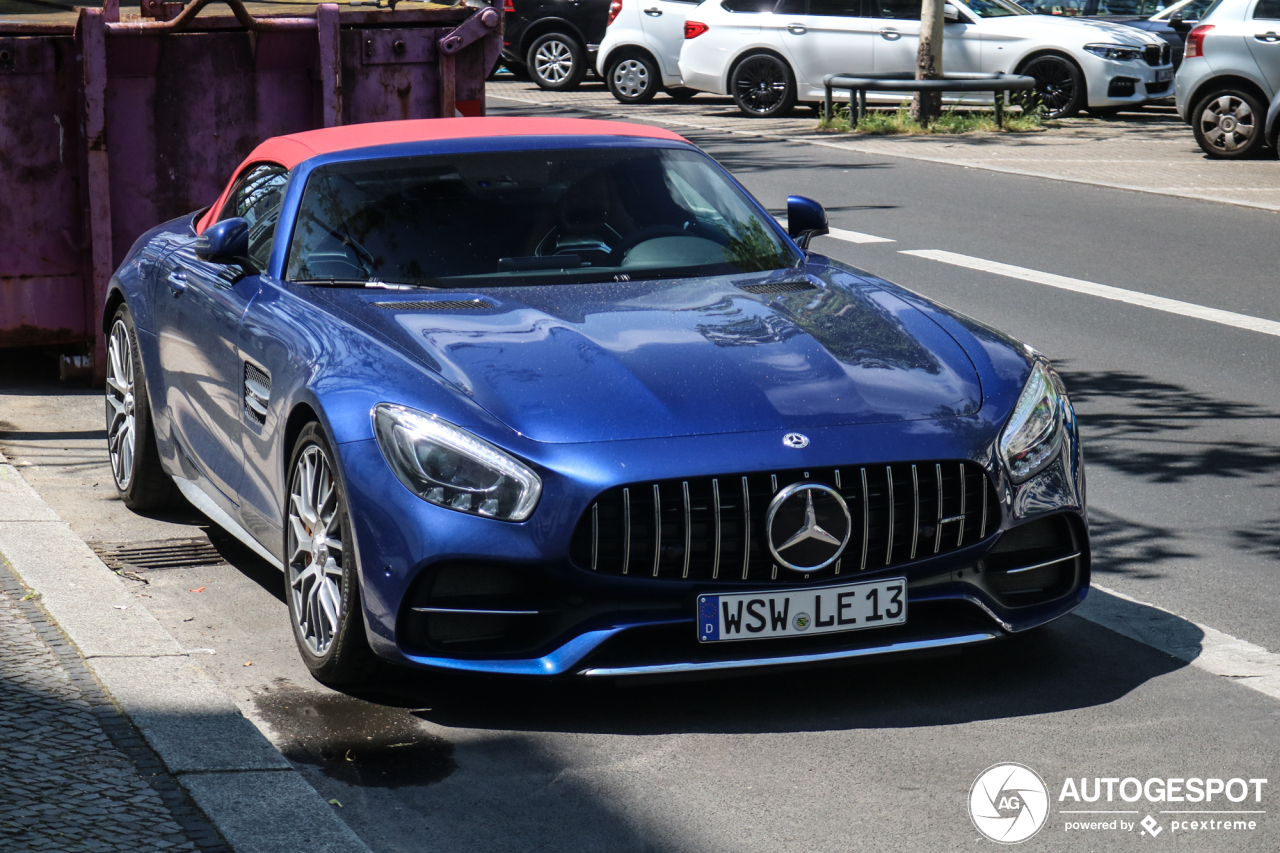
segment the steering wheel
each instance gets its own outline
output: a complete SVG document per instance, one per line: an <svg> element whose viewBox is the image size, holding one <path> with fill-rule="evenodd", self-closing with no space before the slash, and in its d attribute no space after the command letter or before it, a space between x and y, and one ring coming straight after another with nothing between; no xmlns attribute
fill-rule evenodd
<svg viewBox="0 0 1280 853"><path fill-rule="evenodd" d="M633 233L618 246L614 248L615 253L623 256L634 247L646 241L666 236L693 236L684 227L664 224L644 227Z"/></svg>

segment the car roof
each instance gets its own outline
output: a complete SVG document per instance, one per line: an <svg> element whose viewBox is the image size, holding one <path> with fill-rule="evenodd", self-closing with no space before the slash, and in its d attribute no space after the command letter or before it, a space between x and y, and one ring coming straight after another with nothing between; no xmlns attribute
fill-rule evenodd
<svg viewBox="0 0 1280 853"><path fill-rule="evenodd" d="M259 145L245 162L272 161L289 168L315 156L378 146L428 141L519 136L541 137L550 136L625 136L685 141L679 135L661 128L615 121L532 117L465 117L461 118L390 121L333 127L271 138Z"/></svg>

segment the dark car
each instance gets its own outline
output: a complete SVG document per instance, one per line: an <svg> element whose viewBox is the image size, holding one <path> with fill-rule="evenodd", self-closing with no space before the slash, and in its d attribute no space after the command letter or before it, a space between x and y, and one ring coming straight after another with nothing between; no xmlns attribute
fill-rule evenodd
<svg viewBox="0 0 1280 853"><path fill-rule="evenodd" d="M554 91L575 89L595 63L596 54L606 31L611 0L505 0L504 64L517 75L527 74L541 88Z"/></svg>
<svg viewBox="0 0 1280 853"><path fill-rule="evenodd" d="M1214 0L1181 0L1175 3L1164 0L1027 0L1021 4L1031 11L1041 14L1092 18L1123 24L1147 31L1165 40L1172 48L1172 58L1175 69L1180 66L1184 55L1186 35L1204 14Z"/></svg>
<svg viewBox="0 0 1280 853"><path fill-rule="evenodd" d="M791 196L786 230L708 155L670 131L627 123L539 118L458 118L335 127L268 140L250 155L213 206L159 226L139 239L110 283L103 316L108 337L107 438L116 486L129 507L159 507L177 491L282 572L289 616L303 660L322 682L360 681L376 673L376 658L406 667L541 677L620 677L810 664L986 642L1034 628L1068 613L1085 599L1091 578L1084 473L1075 414L1058 374L1041 354L978 322L808 248L828 228L819 203Z"/></svg>

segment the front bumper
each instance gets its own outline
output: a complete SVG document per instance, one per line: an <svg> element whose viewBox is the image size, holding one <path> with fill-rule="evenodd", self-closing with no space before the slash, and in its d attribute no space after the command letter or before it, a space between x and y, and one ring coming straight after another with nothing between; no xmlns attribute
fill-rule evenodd
<svg viewBox="0 0 1280 853"><path fill-rule="evenodd" d="M672 460L645 466L653 480L735 470L753 455L748 448L715 436L555 447L545 470L542 503L529 521L515 525L466 515L426 504L401 486L388 469L374 440L340 445L358 547L366 625L373 650L387 661L411 667L519 676L633 676L811 665L884 654L953 647L988 641L1040 625L1066 614L1084 600L1091 577L1083 474L1074 419L1070 419L1060 458L1040 475L1018 486L1008 483L987 452L982 460L996 497L986 534L956 550L898 565L874 567L808 583L784 578L752 584L648 576L648 571L622 576L593 572L570 559L570 534L600 493L637 478L615 462L624 443L634 470L642 460ZM908 623L890 628L728 643L699 643L695 634L697 595L815 587L902 576L908 580ZM814 446L843 446L846 466L866 465L886 459L878 434L912 432L901 424L830 429L846 434L843 442L824 442L814 430ZM1005 546L1036 524L1056 528L1057 551L1013 552ZM919 449L914 458L966 458L949 438ZM1023 598L1015 585L1043 576L1044 590ZM850 464L846 448L860 446L877 456ZM816 469L830 460L810 456Z"/></svg>
<svg viewBox="0 0 1280 853"><path fill-rule="evenodd" d="M1151 66L1142 60L1126 61L1105 60L1093 57L1088 66L1083 69L1086 79L1088 106L1097 108L1141 104L1170 97L1174 90L1174 68L1172 62L1163 66ZM1157 80L1161 76L1166 76L1167 80Z"/></svg>

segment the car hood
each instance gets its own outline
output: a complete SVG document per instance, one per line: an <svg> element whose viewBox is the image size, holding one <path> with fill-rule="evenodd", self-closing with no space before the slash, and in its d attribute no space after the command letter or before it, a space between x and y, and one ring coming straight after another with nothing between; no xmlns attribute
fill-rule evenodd
<svg viewBox="0 0 1280 853"><path fill-rule="evenodd" d="M1162 43L1156 38L1137 28L1111 22L1081 18L1070 18L1047 15L1018 15L1005 17L983 19L981 25L982 35L995 34L1024 37L1051 38L1066 47L1078 41L1080 45L1088 43L1112 43L1137 46Z"/></svg>
<svg viewBox="0 0 1280 853"><path fill-rule="evenodd" d="M413 357L515 431L541 442L584 442L948 418L972 414L981 406L982 393L973 364L953 338L922 312L868 280L828 269L825 275L800 279L803 291L769 295L748 292L739 285L767 283L768 279L704 279L663 282L486 289L473 293L393 294L364 291L325 292L355 322ZM455 303L453 307L430 303L435 299Z"/></svg>

